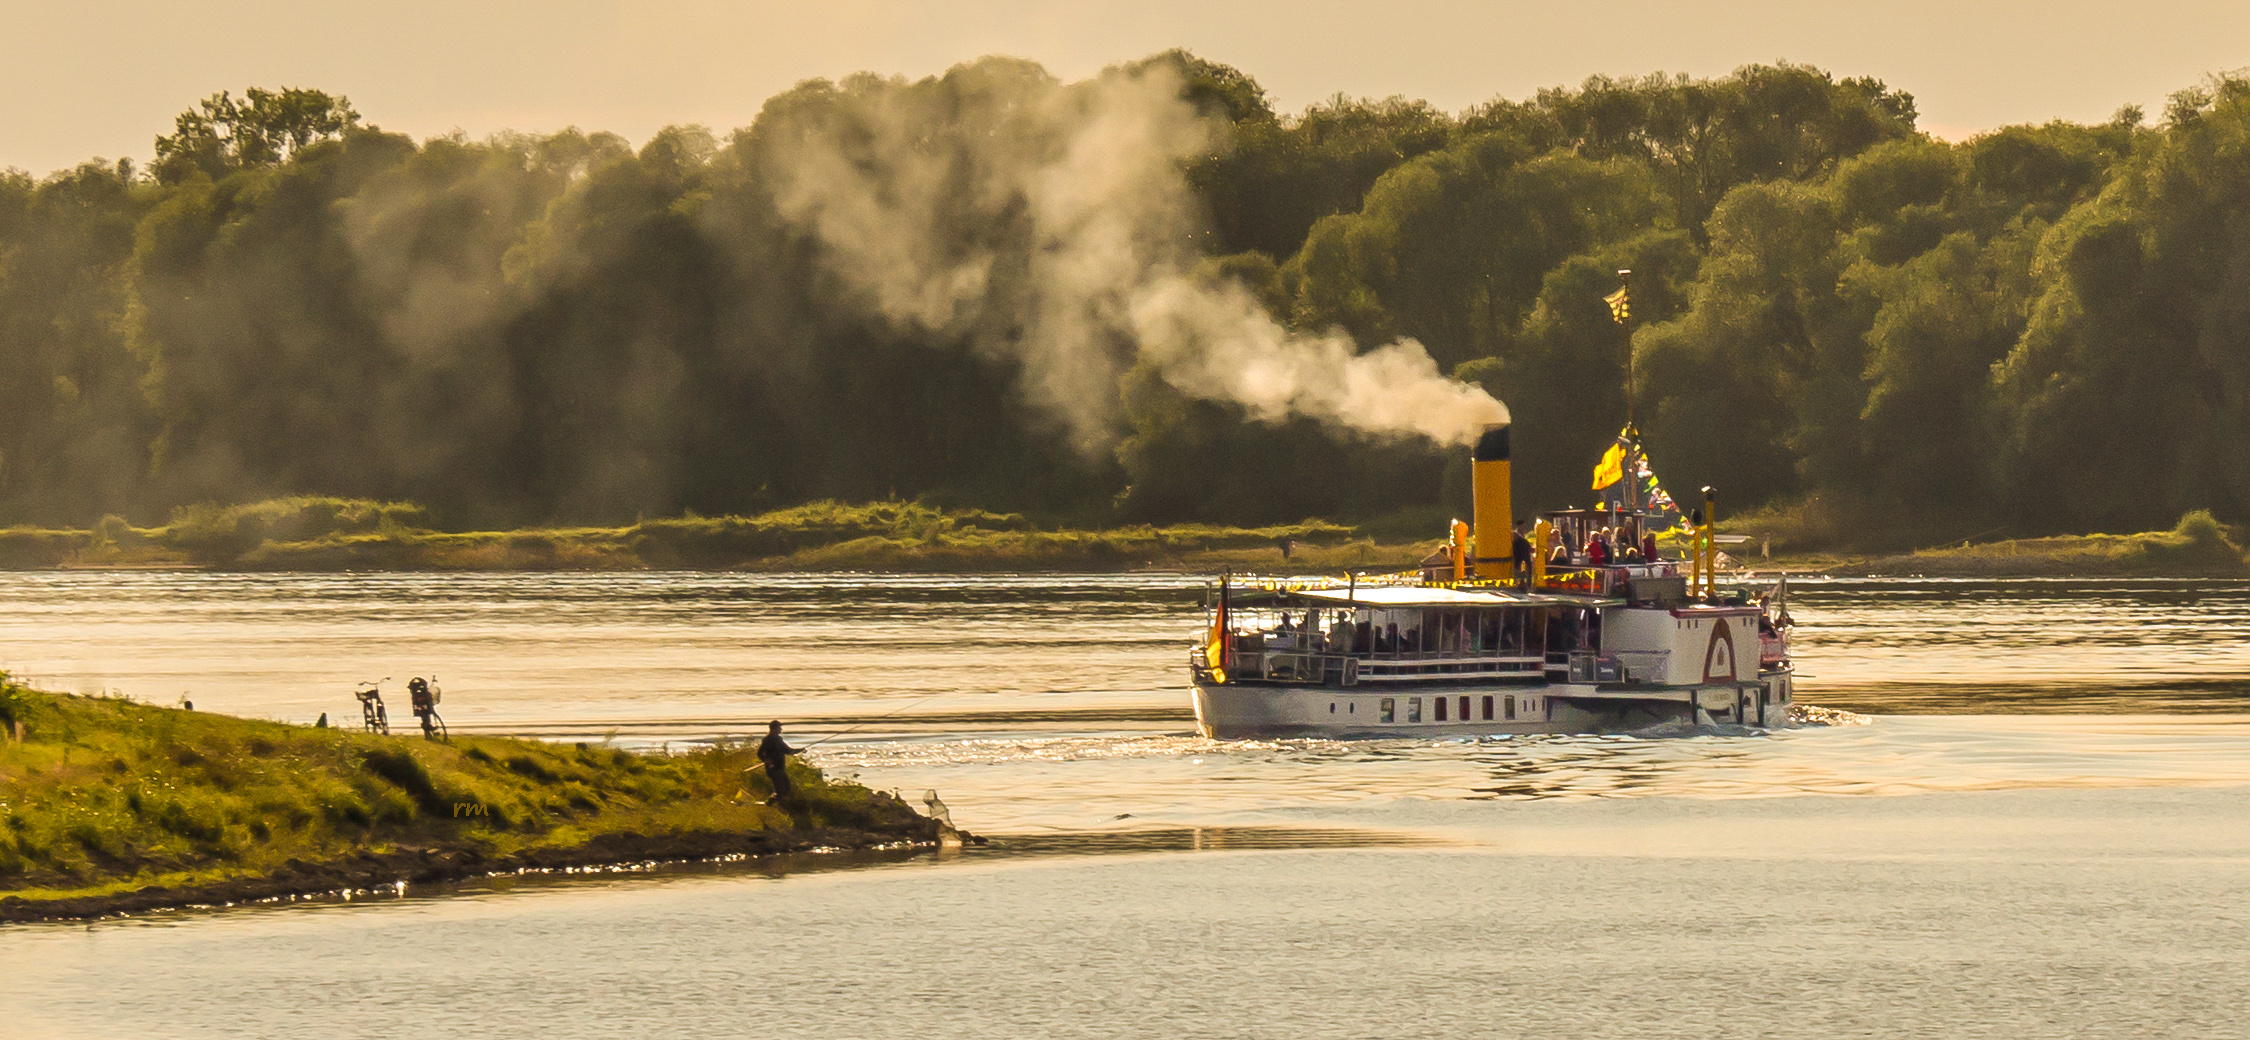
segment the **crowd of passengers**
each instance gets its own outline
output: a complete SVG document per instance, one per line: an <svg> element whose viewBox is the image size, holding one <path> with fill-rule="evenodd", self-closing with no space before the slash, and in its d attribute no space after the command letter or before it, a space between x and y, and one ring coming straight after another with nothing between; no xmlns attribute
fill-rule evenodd
<svg viewBox="0 0 2250 1040"><path fill-rule="evenodd" d="M1591 530L1583 545L1576 544L1570 529L1558 527L1554 533L1554 543L1548 561L1549 568L1591 567L1656 562L1659 558L1655 533L1642 533L1636 541L1632 524L1613 527L1598 527Z"/></svg>
<svg viewBox="0 0 2250 1040"><path fill-rule="evenodd" d="M1275 629L1258 636L1263 645L1238 649L1385 656L1408 654L1523 654L1527 614L1515 611L1441 611L1430 626L1426 637L1423 625L1411 624L1402 629L1396 622L1381 624L1342 616L1324 629L1319 625L1319 611L1307 611L1302 624L1290 612L1283 612Z"/></svg>

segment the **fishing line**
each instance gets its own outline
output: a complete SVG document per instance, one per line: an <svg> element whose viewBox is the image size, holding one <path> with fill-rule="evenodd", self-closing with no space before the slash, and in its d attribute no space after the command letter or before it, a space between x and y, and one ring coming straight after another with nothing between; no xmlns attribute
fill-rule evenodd
<svg viewBox="0 0 2250 1040"><path fill-rule="evenodd" d="M799 751L808 751L836 738L865 727L888 719L911 708L955 691L942 691L909 703L881 716L863 721L805 746Z"/></svg>

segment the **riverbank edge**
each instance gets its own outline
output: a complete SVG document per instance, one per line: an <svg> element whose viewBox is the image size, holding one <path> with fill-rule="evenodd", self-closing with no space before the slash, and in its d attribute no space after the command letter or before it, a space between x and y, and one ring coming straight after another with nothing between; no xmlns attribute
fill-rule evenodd
<svg viewBox="0 0 2250 1040"><path fill-rule="evenodd" d="M775 856L816 850L925 849L947 839L946 828L891 793L828 777L800 758L789 761L792 797L775 806L753 742L721 739L679 750L637 752L594 744L464 735L438 741L155 706L125 698L42 692L0 676L0 922L66 919L452 881L515 872Z"/></svg>
<svg viewBox="0 0 2250 1040"><path fill-rule="evenodd" d="M35 899L0 896L0 924L77 921L181 909L228 906L345 894L396 887L451 884L511 873L612 868L650 864L688 864L732 858L758 859L817 852L851 853L879 849L935 850L939 842L921 834L886 833L850 828L822 828L792 833L702 831L667 834L605 834L578 846L534 848L496 857L467 845L360 850L348 857L316 863L294 863L280 871L179 887L154 885L108 894ZM964 842L981 843L981 839L963 833Z"/></svg>
<svg viewBox="0 0 2250 1040"><path fill-rule="evenodd" d="M113 516L89 529L0 528L0 570L177 570L300 573L614 572L991 574L1000 573L1218 573L1229 571L1284 575L1396 572L1413 568L1440 543L1396 522L1363 527L1315 519L1255 529L1203 524L1042 529L1020 515L935 507L915 502L815 503L753 516L649 518L621 527L557 527L458 532L433 530L414 504L299 496L237 506L185 509L161 527L139 528ZM1720 529L1749 539L1728 544L1727 570L1784 571L1834 576L1951 577L2250 577L2241 532L2192 511L2172 531L2071 535L1940 545L1913 551L1806 550L1789 514L1749 514Z"/></svg>

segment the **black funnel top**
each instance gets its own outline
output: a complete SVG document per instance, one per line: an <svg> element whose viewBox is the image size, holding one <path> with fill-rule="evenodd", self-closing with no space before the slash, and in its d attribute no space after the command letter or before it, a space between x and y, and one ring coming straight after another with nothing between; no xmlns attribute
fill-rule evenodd
<svg viewBox="0 0 2250 1040"><path fill-rule="evenodd" d="M1478 462L1505 461L1509 459L1509 426L1504 424L1487 427L1472 450L1472 461Z"/></svg>

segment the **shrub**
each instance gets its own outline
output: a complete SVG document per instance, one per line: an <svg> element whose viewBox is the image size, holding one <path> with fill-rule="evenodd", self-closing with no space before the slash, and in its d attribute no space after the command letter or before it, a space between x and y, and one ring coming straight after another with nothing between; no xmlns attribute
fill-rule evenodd
<svg viewBox="0 0 2250 1040"><path fill-rule="evenodd" d="M386 748L367 752L362 764L367 771L387 781L409 795L422 812L431 815L445 815L450 809L449 800L440 794L422 763L411 754L403 750Z"/></svg>

